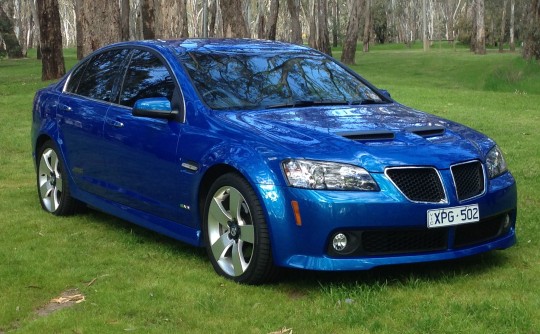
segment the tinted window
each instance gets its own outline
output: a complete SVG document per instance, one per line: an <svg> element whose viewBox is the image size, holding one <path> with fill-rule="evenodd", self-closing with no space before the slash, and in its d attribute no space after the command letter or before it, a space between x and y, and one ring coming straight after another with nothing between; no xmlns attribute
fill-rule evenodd
<svg viewBox="0 0 540 334"><path fill-rule="evenodd" d="M354 104L372 102L377 103L382 101L380 97L355 76L329 58L315 52L289 52L275 53L271 52L257 53L207 53L203 52L191 52L184 63L200 95L210 107L215 109L258 108L278 107L282 106L323 103L334 104Z"/></svg>
<svg viewBox="0 0 540 334"><path fill-rule="evenodd" d="M171 101L175 87L174 83L169 72L166 67L158 57L147 51L135 51L132 57L126 73L120 97L120 104L127 106L132 107L137 100L142 98L159 97L166 97Z"/></svg>
<svg viewBox="0 0 540 334"><path fill-rule="evenodd" d="M113 50L96 55L87 64L81 80L76 90L77 94L108 102L115 101L115 95L113 91L115 82L118 73L129 50L125 49L123 50Z"/></svg>

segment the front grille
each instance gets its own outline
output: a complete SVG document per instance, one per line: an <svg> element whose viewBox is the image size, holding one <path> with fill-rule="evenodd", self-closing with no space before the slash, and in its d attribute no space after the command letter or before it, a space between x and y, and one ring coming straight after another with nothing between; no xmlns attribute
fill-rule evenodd
<svg viewBox="0 0 540 334"><path fill-rule="evenodd" d="M504 223L507 218L506 213L480 222L457 226L455 232L454 248L458 248L487 241L498 237L504 230Z"/></svg>
<svg viewBox="0 0 540 334"><path fill-rule="evenodd" d="M385 171L387 175L397 187L409 200L417 202L432 202L437 203L442 202L446 199L444 189L438 173L434 168L424 167L418 168L390 168Z"/></svg>
<svg viewBox="0 0 540 334"><path fill-rule="evenodd" d="M457 193L458 199L461 201L475 197L482 194L484 191L484 175L482 165L479 161L475 161L452 166L451 170Z"/></svg>
<svg viewBox="0 0 540 334"><path fill-rule="evenodd" d="M505 226L505 222L510 219L508 213L485 219L480 222L442 228L398 229L356 230L339 232L346 234L350 244L344 252L340 253L333 249L331 239L327 249L329 255L335 257L367 256L402 255L458 249L490 241L507 234L510 229L509 225Z"/></svg>

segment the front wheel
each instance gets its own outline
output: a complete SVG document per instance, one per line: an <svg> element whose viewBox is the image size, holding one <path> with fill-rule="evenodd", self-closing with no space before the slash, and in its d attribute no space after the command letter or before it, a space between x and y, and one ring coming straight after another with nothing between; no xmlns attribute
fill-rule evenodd
<svg viewBox="0 0 540 334"><path fill-rule="evenodd" d="M236 173L229 173L218 178L212 186L207 197L204 208L203 227L206 249L213 266L217 273L241 283L252 284L259 284L271 280L277 272L272 258L268 228L264 216L262 207L254 191L246 180Z"/></svg>
<svg viewBox="0 0 540 334"><path fill-rule="evenodd" d="M64 170L64 164L55 147L51 141L47 141L39 150L38 154L37 169L37 185L40 202L43 209L55 215L61 216L73 214L79 206L79 202L75 199L71 197L69 186Z"/></svg>

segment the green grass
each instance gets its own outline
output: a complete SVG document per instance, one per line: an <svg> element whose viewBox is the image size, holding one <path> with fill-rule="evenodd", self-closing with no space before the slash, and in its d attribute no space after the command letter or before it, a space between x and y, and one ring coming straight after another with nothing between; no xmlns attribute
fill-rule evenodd
<svg viewBox="0 0 540 334"><path fill-rule="evenodd" d="M40 81L40 63L33 59L0 61L0 332L35 333L109 333L124 332L147 333L266 333L288 328L300 333L540 333L540 167L539 135L540 117L540 65L523 62L518 54L490 52L485 56L476 56L461 48L432 49L427 54L416 48L410 50L396 46L380 46L366 54L358 53L355 69L378 86L389 89L395 99L403 103L474 127L493 137L502 148L519 186L518 245L510 249L452 262L384 268L366 272L340 273L321 273L289 270L278 283L259 287L237 285L215 275L203 251L152 233L107 215L90 210L74 217L60 218L44 213L38 203L30 152L29 131L33 93L48 84ZM76 288L87 298L83 303L42 316L35 312L64 291ZM67 52L68 68L75 63L73 50Z"/></svg>

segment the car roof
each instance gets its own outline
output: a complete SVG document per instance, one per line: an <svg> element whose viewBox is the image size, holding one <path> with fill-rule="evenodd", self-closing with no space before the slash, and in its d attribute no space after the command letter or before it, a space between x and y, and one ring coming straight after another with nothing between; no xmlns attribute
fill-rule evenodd
<svg viewBox="0 0 540 334"><path fill-rule="evenodd" d="M127 46L144 46L156 49L165 48L174 51L178 55L182 55L188 52L215 53L243 53L248 54L252 53L277 51L302 52L313 52L314 50L304 46L284 42L254 39L232 38L209 38L205 39L199 38L185 38L187 39L163 40L146 40L122 42L111 45L110 47Z"/></svg>

